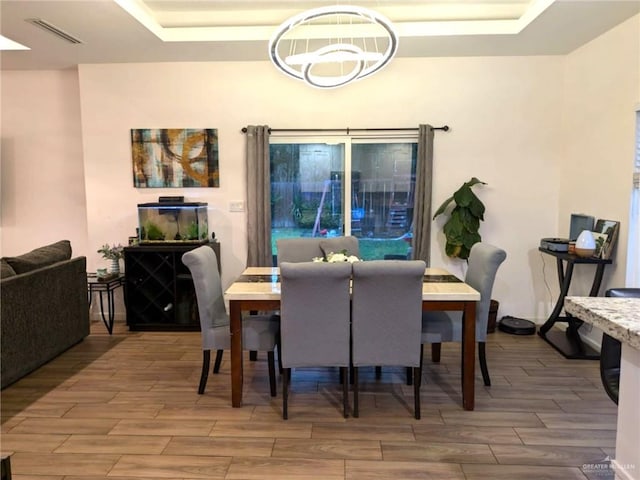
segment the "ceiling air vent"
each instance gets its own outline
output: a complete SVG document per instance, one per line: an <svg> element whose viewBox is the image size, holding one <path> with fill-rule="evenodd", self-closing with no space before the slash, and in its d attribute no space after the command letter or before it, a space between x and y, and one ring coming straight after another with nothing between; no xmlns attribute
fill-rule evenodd
<svg viewBox="0 0 640 480"><path fill-rule="evenodd" d="M57 36L62 39L74 44L82 44L83 42L79 39L66 32L46 21L38 18L28 19L26 21L43 29Z"/></svg>

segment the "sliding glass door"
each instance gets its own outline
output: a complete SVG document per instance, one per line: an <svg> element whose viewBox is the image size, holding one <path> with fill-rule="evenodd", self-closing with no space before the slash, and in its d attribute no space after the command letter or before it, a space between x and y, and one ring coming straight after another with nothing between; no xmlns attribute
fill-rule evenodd
<svg viewBox="0 0 640 480"><path fill-rule="evenodd" d="M276 239L286 237L327 237L345 235L353 235L359 238L361 255L364 259L407 258L410 254L411 228L417 147L416 139L412 137L392 138L351 137L347 136L329 137L272 137L270 141L271 173L272 239L274 255Z"/></svg>

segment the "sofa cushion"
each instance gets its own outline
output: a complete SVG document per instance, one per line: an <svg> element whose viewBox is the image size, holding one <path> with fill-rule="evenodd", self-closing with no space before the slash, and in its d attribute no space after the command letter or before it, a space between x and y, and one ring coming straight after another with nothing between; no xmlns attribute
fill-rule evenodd
<svg viewBox="0 0 640 480"><path fill-rule="evenodd" d="M16 274L26 273L61 261L70 260L72 252L70 241L66 240L62 240L55 243L35 249L25 254L15 257L5 257L6 262L12 267Z"/></svg>
<svg viewBox="0 0 640 480"><path fill-rule="evenodd" d="M9 278L7 277L15 276L16 274L15 270L9 265L5 259L6 258L2 258L1 260L0 258L0 279Z"/></svg>
<svg viewBox="0 0 640 480"><path fill-rule="evenodd" d="M359 257L359 242L356 236L341 236L339 237L332 237L324 239L320 241L320 247L323 252L325 260L330 253L341 253L345 250L347 255L354 255Z"/></svg>

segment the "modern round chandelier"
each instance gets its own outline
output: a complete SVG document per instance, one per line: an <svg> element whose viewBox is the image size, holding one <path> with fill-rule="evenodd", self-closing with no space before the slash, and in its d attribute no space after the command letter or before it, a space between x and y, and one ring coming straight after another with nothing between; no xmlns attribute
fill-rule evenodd
<svg viewBox="0 0 640 480"><path fill-rule="evenodd" d="M279 26L269 43L269 55L275 66L285 73L318 88L335 88L366 77L378 71L388 64L397 51L398 39L390 21L378 13L368 9L355 6L338 5L308 10L291 18Z"/></svg>

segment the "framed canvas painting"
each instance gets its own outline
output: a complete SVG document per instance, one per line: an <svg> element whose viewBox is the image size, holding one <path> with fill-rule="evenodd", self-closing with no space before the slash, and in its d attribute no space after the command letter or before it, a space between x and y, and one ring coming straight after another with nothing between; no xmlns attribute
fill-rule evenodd
<svg viewBox="0 0 640 480"><path fill-rule="evenodd" d="M218 133L216 129L131 129L132 158L133 162L133 183L135 188L174 188L197 187L219 187Z"/></svg>

